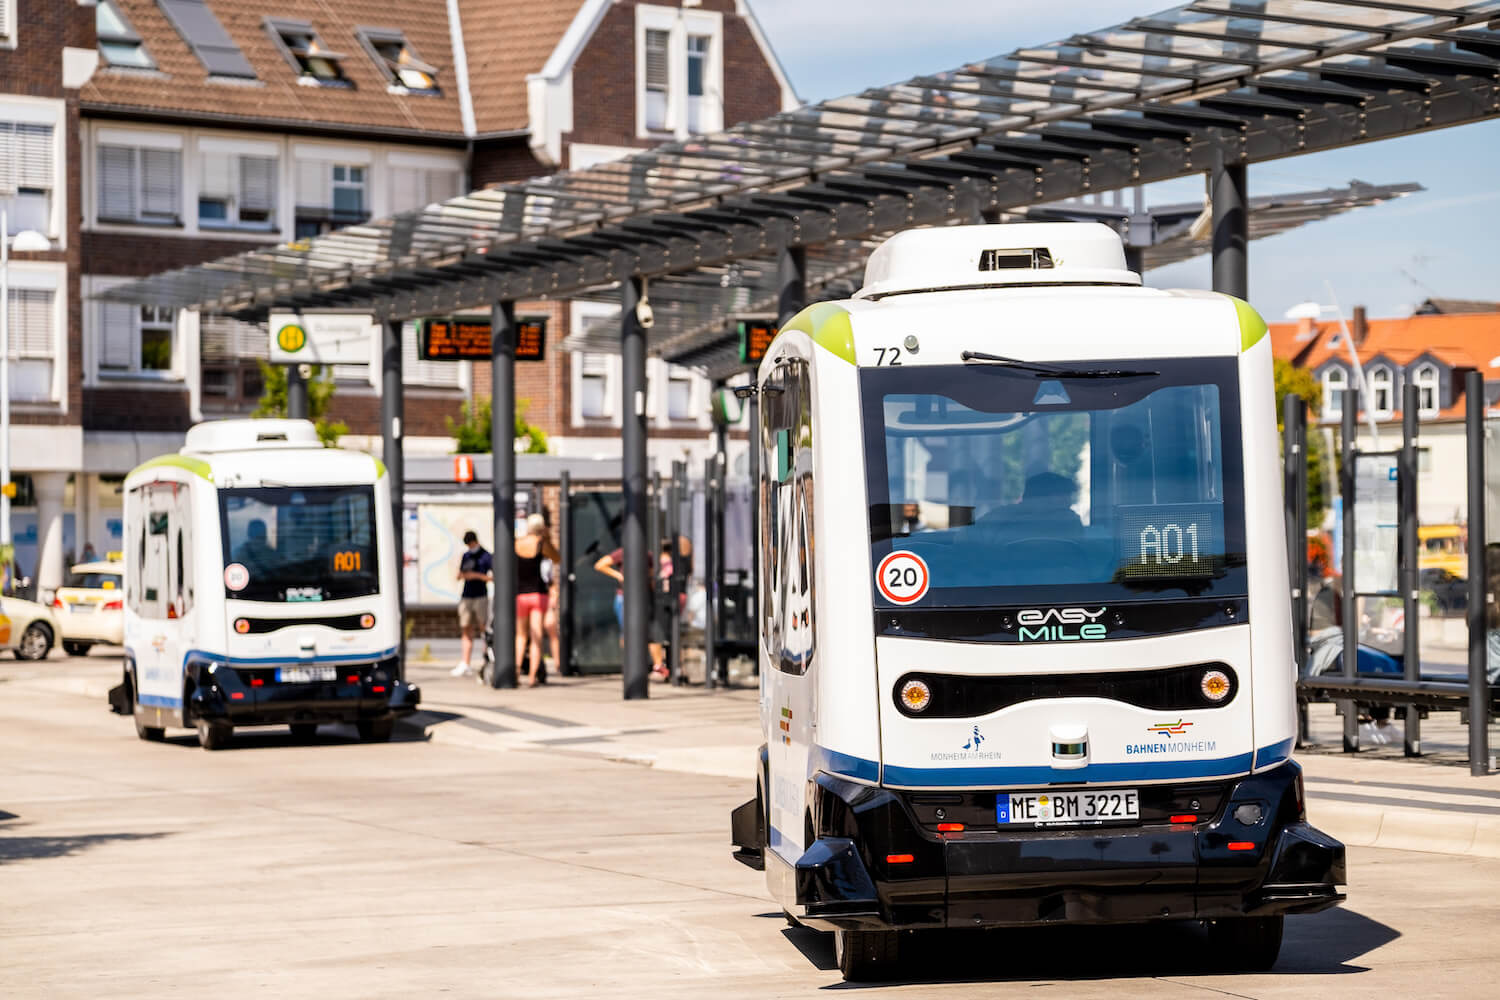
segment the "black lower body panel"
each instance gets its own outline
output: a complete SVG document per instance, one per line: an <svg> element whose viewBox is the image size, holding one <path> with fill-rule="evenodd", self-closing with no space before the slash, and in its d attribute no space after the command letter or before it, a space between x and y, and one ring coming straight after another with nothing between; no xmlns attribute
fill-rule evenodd
<svg viewBox="0 0 1500 1000"><path fill-rule="evenodd" d="M868 786L821 774L814 779L814 840L794 863L771 849L762 851L772 886L795 899L794 917L821 929L897 929L1014 926L1054 923L1113 923L1192 918L1202 919L1312 912L1341 903L1345 878L1344 846L1304 822L1299 765L1290 762L1272 771L1228 782L1213 796L1214 811L1189 822L1147 821L1137 825L1026 829L968 826L961 832L939 832L921 822L921 810L911 808L911 794ZM1191 794L1206 803L1207 797L1195 788Z"/></svg>

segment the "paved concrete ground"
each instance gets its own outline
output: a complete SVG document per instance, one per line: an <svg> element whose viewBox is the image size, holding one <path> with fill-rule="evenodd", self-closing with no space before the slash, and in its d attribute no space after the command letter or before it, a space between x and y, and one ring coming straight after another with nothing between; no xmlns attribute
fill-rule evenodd
<svg viewBox="0 0 1500 1000"><path fill-rule="evenodd" d="M748 795L750 749L757 742L754 691L654 690L650 702L621 703L618 678L558 681L536 690L497 692L447 677L442 665L414 666L428 709L390 745L362 745L335 728L304 746L281 730L247 731L230 752L206 754L187 735L162 745L138 742L128 721L108 714L101 698L118 671L101 655L0 668L0 996L242 995L568 997L799 997L840 984L827 935L786 928L755 874L729 859L726 813ZM1225 995L1248 997L1491 996L1500 977L1494 942L1500 883L1500 778L1474 779L1452 767L1311 755L1305 758L1312 819L1350 840L1351 902L1341 909L1290 919L1282 960L1272 974L1227 977L1205 970L1201 936L1185 927L956 935L924 944L907 984L881 988L909 997L1031 996L1094 997Z"/></svg>

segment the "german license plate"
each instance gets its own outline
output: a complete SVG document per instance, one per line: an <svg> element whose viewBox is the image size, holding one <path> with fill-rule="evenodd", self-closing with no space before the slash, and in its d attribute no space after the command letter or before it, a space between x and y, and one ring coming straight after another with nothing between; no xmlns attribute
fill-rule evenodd
<svg viewBox="0 0 1500 1000"><path fill-rule="evenodd" d="M80 602L70 602L69 609L71 613L91 613L96 610L96 606L92 603Z"/></svg>
<svg viewBox="0 0 1500 1000"><path fill-rule="evenodd" d="M1096 790L1063 790L1039 792L1002 793L997 796L997 823L1001 825L1014 824L1051 825L1104 823L1139 819L1139 794L1135 789L1100 789Z"/></svg>
<svg viewBox="0 0 1500 1000"><path fill-rule="evenodd" d="M310 683L331 681L335 680L337 673L336 668L332 666L300 666L294 667L279 668L277 672L277 681L281 683Z"/></svg>

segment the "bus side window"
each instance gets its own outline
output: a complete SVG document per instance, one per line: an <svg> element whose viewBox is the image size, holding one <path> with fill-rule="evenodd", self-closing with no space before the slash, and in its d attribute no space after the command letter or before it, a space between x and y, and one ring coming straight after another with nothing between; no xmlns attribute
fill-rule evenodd
<svg viewBox="0 0 1500 1000"><path fill-rule="evenodd" d="M762 455L760 488L762 543L761 613L764 645L775 667L788 673L803 674L809 668L814 647L813 634L812 442L810 380L806 362L795 361L778 367L762 386L760 444Z"/></svg>

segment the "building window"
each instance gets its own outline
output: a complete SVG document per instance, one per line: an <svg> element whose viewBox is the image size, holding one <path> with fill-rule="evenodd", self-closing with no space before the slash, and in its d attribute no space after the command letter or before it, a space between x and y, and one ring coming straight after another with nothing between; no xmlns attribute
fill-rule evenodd
<svg viewBox="0 0 1500 1000"><path fill-rule="evenodd" d="M395 213L418 209L427 205L448 200L462 194L462 171L457 168L433 168L402 166L392 166L390 170L390 212Z"/></svg>
<svg viewBox="0 0 1500 1000"><path fill-rule="evenodd" d="M1369 380L1369 390L1371 394L1374 415L1378 418L1390 418L1393 413L1393 383L1391 370L1383 365L1372 370Z"/></svg>
<svg viewBox="0 0 1500 1000"><path fill-rule="evenodd" d="M257 361L266 357L269 350L269 339L266 325L248 322L219 314L204 314L200 320L200 343L203 404L205 409L217 412L244 412L255 405L263 390L263 381Z"/></svg>
<svg viewBox="0 0 1500 1000"><path fill-rule="evenodd" d="M669 60L669 48L670 32L662 30L648 29L645 33L645 127L649 130L658 131L668 129L669 89L670 83Z"/></svg>
<svg viewBox="0 0 1500 1000"><path fill-rule="evenodd" d="M265 23L268 31L288 62L299 73L299 83L317 86L351 87L352 83L343 74L341 63L345 56L332 50L325 44L311 25L306 22L280 21L268 18Z"/></svg>
<svg viewBox="0 0 1500 1000"><path fill-rule="evenodd" d="M587 420L608 419L611 415L608 358L602 354L576 354L581 366L580 387L580 415Z"/></svg>
<svg viewBox="0 0 1500 1000"><path fill-rule="evenodd" d="M705 130L703 121L705 94L705 81L708 70L712 38L704 35L690 35L687 40L687 125L689 132L697 134Z"/></svg>
<svg viewBox="0 0 1500 1000"><path fill-rule="evenodd" d="M366 221L369 216L367 190L369 167L357 164L334 163L320 160L304 160L297 163L296 217L295 234L298 239L320 234L329 230Z"/></svg>
<svg viewBox="0 0 1500 1000"><path fill-rule="evenodd" d="M400 32L386 29L360 28L357 33L360 40L386 78L390 86L402 88L409 92L421 94L440 94L436 82L437 69L421 60Z"/></svg>
<svg viewBox="0 0 1500 1000"><path fill-rule="evenodd" d="M668 419L674 421L688 421L696 419L697 415L694 411L693 400L693 382L690 377L683 375L671 375L668 381Z"/></svg>
<svg viewBox="0 0 1500 1000"><path fill-rule="evenodd" d="M173 347L175 336L175 312L169 308L106 302L100 304L100 327L98 367L101 374L121 376L171 372L173 365Z"/></svg>
<svg viewBox="0 0 1500 1000"><path fill-rule="evenodd" d="M44 403L53 401L56 312L55 290L10 287L8 297L9 317L9 387L11 400L20 403Z"/></svg>
<svg viewBox="0 0 1500 1000"><path fill-rule="evenodd" d="M276 180L278 161L274 156L237 154L205 150L200 152L201 173L198 202L199 225L208 228L236 228L270 229L274 227L277 184Z"/></svg>
<svg viewBox="0 0 1500 1000"><path fill-rule="evenodd" d="M684 140L688 135L715 132L723 126L722 90L722 15L712 12L640 3L636 9L637 134L643 138L660 138L663 132Z"/></svg>
<svg viewBox="0 0 1500 1000"><path fill-rule="evenodd" d="M1333 419L1341 417L1344 393L1348 386L1348 374L1343 368L1335 366L1327 370L1323 376L1323 419Z"/></svg>
<svg viewBox="0 0 1500 1000"><path fill-rule="evenodd" d="M179 34L188 44L211 77L227 77L245 79L255 79L256 74L234 40L228 34L209 5L202 0L157 0L157 4Z"/></svg>
<svg viewBox="0 0 1500 1000"><path fill-rule="evenodd" d="M1437 415L1440 403L1439 388L1439 373L1436 365L1425 363L1416 370L1413 380L1417 387L1418 403L1418 416L1431 418Z"/></svg>
<svg viewBox="0 0 1500 1000"><path fill-rule="evenodd" d="M155 69L155 64L144 48L143 41L118 9L114 0L99 0L96 10L96 32L100 56L106 65L116 67Z"/></svg>
<svg viewBox="0 0 1500 1000"><path fill-rule="evenodd" d="M52 224L52 193L54 188L53 125L0 121L0 204L8 213L9 236L28 228L55 236Z"/></svg>
<svg viewBox="0 0 1500 1000"><path fill-rule="evenodd" d="M0 0L0 47L14 47L16 42L15 35L15 0Z"/></svg>
<svg viewBox="0 0 1500 1000"><path fill-rule="evenodd" d="M181 152L177 149L101 144L98 151L98 216L100 221L168 225L181 225Z"/></svg>

